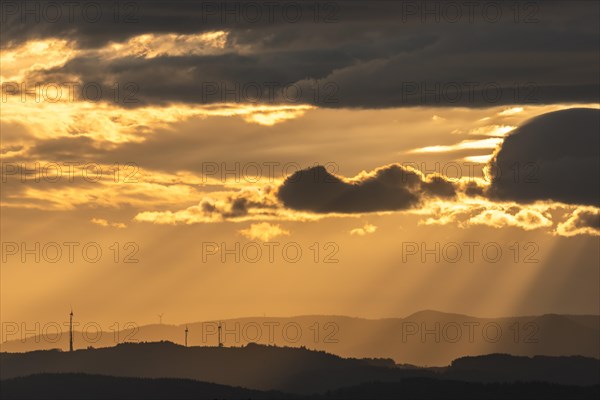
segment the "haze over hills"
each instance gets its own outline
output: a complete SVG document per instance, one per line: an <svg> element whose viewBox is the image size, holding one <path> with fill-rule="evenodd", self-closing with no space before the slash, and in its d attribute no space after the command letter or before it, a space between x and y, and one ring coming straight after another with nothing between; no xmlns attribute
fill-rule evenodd
<svg viewBox="0 0 600 400"><path fill-rule="evenodd" d="M24 353L0 353L0 375L3 380L43 373L79 373L125 377L189 379L265 391L272 390L307 395L375 381L392 382L408 378L448 379L473 382L529 382L536 381L569 385L590 386L600 384L600 360L578 356L570 357L517 357L499 354L475 357L464 357L455 361L447 368L414 368L397 366L389 360L349 359L323 352L299 348L267 346L254 344L243 347L186 347L167 342L121 344L115 347L64 352L55 350Z"/></svg>
<svg viewBox="0 0 600 400"><path fill-rule="evenodd" d="M404 318L392 318L375 320L340 316L302 316L282 318L270 317L239 318L221 321L223 329L223 341L226 346L241 346L252 343L294 347L304 346L312 349L326 351L343 357L364 358L392 358L396 363L426 366L446 366L456 358L496 353L529 356L541 355L556 356L578 355L600 359L600 317L591 315L563 315L549 314L541 316L496 318L482 318L431 311L421 311ZM74 334L75 348L108 347L122 342L167 341L183 344L185 325L154 324L115 332L99 332L89 323L85 335L76 330ZM57 335L55 330L47 334L21 338L18 325L10 336L5 328L1 350L7 352L21 352L53 348L68 349L68 332ZM189 331L188 342L190 346L217 346L217 321L187 323ZM78 327L87 326L84 319Z"/></svg>

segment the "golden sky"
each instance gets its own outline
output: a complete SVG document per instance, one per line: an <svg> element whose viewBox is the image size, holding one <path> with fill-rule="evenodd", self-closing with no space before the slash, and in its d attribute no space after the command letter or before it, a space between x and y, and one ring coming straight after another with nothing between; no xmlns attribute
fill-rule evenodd
<svg viewBox="0 0 600 400"><path fill-rule="evenodd" d="M184 20L179 27L153 30L143 24L103 33L82 23L74 34L57 26L28 35L16 29L3 36L1 61L2 263L0 284L2 321L59 321L71 305L88 320L108 325L114 321L152 323L161 312L168 323L260 315L336 314L374 318L401 316L425 309L486 316L525 315L549 313L600 314L597 181L598 149L590 148L588 120L600 107L585 87L597 85L598 55L584 44L571 50L560 42L537 42L540 60L530 57L527 43L509 49L498 38L502 29L489 27L485 45L468 35L469 26L447 28L456 41L436 35L444 30L437 25L428 36L418 24L398 33L392 25L367 19L379 41L369 42L368 29L343 36L357 21L350 12L346 22L314 29L338 33L321 42L309 32L303 37L288 26L206 27ZM465 96L466 78L494 84L514 94L516 78L521 95L486 102L480 99L448 104L447 98L427 100L414 92L416 83L434 76L441 82L459 82ZM549 24L535 27L551 37L562 27L576 39L590 34L576 23L582 16L578 7L565 17L548 8ZM305 94L291 100L284 87L290 81ZM275 87L272 98L249 95L257 88ZM468 68L460 69L452 53L467 54ZM478 46L472 52L456 46L466 37ZM496 164L502 167L502 181L492 184ZM558 82L548 63L567 74ZM538 89L534 102L522 94L533 87ZM405 74L405 81L392 81L393 71ZM572 58L558 56L570 50Z"/></svg>

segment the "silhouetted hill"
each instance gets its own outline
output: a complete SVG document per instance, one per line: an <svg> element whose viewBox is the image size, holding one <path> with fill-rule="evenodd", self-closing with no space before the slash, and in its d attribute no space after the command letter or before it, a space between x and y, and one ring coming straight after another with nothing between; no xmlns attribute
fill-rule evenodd
<svg viewBox="0 0 600 400"><path fill-rule="evenodd" d="M497 383L485 384L423 378L409 378L394 382L369 382L354 386L342 388L322 395L301 396L276 392L265 392L189 380L175 379L122 378L96 375L74 374L41 374L3 381L0 390L0 396L4 399L140 399L252 399L321 399L325 400L340 399L398 399L402 398L417 399L535 399L597 399L600 395L600 386L586 387L558 385L538 382L501 384Z"/></svg>
<svg viewBox="0 0 600 400"><path fill-rule="evenodd" d="M446 378L470 381L488 382L511 381L543 381L564 384L587 385L600 383L600 364L598 360L576 356L568 357L550 357L546 356L524 357L519 357L502 354L493 354L488 356L465 357L454 360L445 373Z"/></svg>
<svg viewBox="0 0 600 400"><path fill-rule="evenodd" d="M277 390L294 393L315 393L372 380L393 380L410 376L432 376L433 372L424 370L403 370L393 367L375 366L373 360L346 359L327 353L298 348L285 348L252 344L245 347L185 347L166 342L123 344L110 348L80 350L72 352L48 351L39 351L28 353L0 353L0 371L2 379L41 373L79 373L131 377L160 378L183 378L262 390Z"/></svg>
<svg viewBox="0 0 600 400"><path fill-rule="evenodd" d="M445 368L415 368L397 366L385 360L359 359L346 359L328 353L300 348L285 348L252 344L245 347L185 347L167 342L123 344L110 348L80 350L72 352L50 351L39 351L27 353L0 353L0 371L2 379L7 379L41 373L80 373L129 377L191 379L259 390L272 390L300 394L312 394L373 381L397 381L401 379L418 377L490 382L542 381L553 383L577 385L592 385L600 383L600 360L578 357L516 357L498 354L486 356L461 358Z"/></svg>
<svg viewBox="0 0 600 400"><path fill-rule="evenodd" d="M423 378L409 378L398 382L371 382L351 387L339 389L329 393L324 397L328 399L360 400L365 399L395 399L407 398L412 400L439 399L483 400L490 399L521 399L525 400L538 399L542 400L587 399L598 399L600 395L600 386L587 387L569 386L536 382L525 383L521 382L511 383L474 383L446 380L439 380Z"/></svg>
<svg viewBox="0 0 600 400"><path fill-rule="evenodd" d="M226 346L243 346L250 342L280 346L305 347L326 351L343 357L364 358L391 358L397 363L427 366L445 366L458 357L501 353L525 356L545 355L552 356L580 355L587 357L600 358L600 316L550 314L541 316L500 318L482 318L427 310L415 313L405 318L394 318L373 320L340 316L304 316L285 318L263 317L234 319L222 321ZM100 338L92 343L79 332L75 331L75 348L110 347L124 341L144 342L166 340L183 344L185 325L162 325L156 324L117 332L104 332L98 336L94 330L91 336ZM22 352L43 349L68 348L68 335L65 331L59 339L39 336L22 339L17 334L2 344L1 350L8 352ZM216 322L198 322L187 324L189 331L188 343L192 346L217 346Z"/></svg>
<svg viewBox="0 0 600 400"><path fill-rule="evenodd" d="M218 398L223 399L290 399L295 397L279 392L265 392L209 383L183 379L164 379L124 378L98 375L76 374L38 374L3 381L0 390L0 398L5 399L55 399L59 400L80 399L187 399L210 400Z"/></svg>

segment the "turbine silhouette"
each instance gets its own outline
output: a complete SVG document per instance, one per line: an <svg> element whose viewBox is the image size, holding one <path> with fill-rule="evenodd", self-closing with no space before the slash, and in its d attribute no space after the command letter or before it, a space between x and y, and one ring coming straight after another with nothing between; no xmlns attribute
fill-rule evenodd
<svg viewBox="0 0 600 400"><path fill-rule="evenodd" d="M74 315L73 310L71 305L70 307L70 311L69 318L70 316L69 333L69 351L72 352L73 352L73 317Z"/></svg>

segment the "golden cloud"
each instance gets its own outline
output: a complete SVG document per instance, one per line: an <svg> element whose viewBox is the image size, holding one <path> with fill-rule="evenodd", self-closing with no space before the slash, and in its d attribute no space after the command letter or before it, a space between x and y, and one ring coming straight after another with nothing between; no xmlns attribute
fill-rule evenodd
<svg viewBox="0 0 600 400"><path fill-rule="evenodd" d="M105 227L113 227L117 228L122 229L126 228L127 225L123 223L117 222L110 222L105 219L97 218L92 218L90 221L91 223Z"/></svg>
<svg viewBox="0 0 600 400"><path fill-rule="evenodd" d="M514 214L511 213L505 210L496 209L486 210L469 219L466 223L473 225L486 225L499 228L501 227L510 226L519 227L525 230L532 230L552 226L552 221L549 215L536 210L524 208L519 210Z"/></svg>
<svg viewBox="0 0 600 400"><path fill-rule="evenodd" d="M554 233L557 235L569 237L579 235L591 235L600 236L600 209L591 207L580 207L571 214L567 220L558 224Z"/></svg>
<svg viewBox="0 0 600 400"><path fill-rule="evenodd" d="M376 231L377 227L371 224L367 223L362 227L353 229L348 232L352 235L364 236L368 234L374 233Z"/></svg>
<svg viewBox="0 0 600 400"><path fill-rule="evenodd" d="M113 42L98 51L98 55L104 58L138 57L151 58L162 56L202 55L215 54L224 49L227 41L228 32L222 31L214 31L198 34L144 34L133 37L123 43L117 43Z"/></svg>
<svg viewBox="0 0 600 400"><path fill-rule="evenodd" d="M207 105L173 104L166 106L152 106L130 109L124 112L122 108L115 104L84 101L71 102L66 98L55 103L47 102L36 103L35 100L22 102L19 95L7 96L7 101L3 102L2 121L10 123L24 123L30 133L37 138L71 137L75 135L89 137L97 141L112 144L128 142L141 142L152 132L178 122L193 118L205 118L217 116L238 117L249 123L270 126L291 119L301 117L307 111L315 107L303 105L284 105L218 104Z"/></svg>
<svg viewBox="0 0 600 400"><path fill-rule="evenodd" d="M239 233L251 240L257 239L262 241L267 242L279 236L287 236L291 233L286 230L281 228L280 225L272 224L265 222L253 224L248 228L239 231Z"/></svg>

